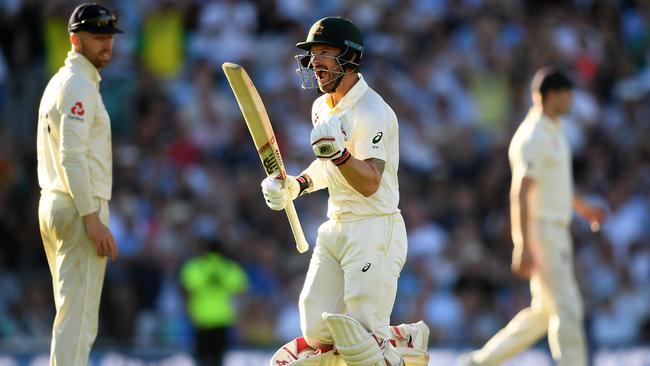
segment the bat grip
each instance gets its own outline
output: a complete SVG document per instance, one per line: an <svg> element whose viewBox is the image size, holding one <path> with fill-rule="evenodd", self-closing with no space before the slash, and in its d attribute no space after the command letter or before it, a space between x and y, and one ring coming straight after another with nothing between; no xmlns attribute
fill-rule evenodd
<svg viewBox="0 0 650 366"><path fill-rule="evenodd" d="M290 202L286 205L285 210L292 232L296 243L296 247L299 253L303 253L309 250L309 245L305 237L293 202Z"/></svg>

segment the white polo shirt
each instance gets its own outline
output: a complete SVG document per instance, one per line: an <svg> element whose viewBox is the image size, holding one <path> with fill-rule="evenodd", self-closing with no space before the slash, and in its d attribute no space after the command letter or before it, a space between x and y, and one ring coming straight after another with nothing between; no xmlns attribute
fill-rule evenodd
<svg viewBox="0 0 650 366"><path fill-rule="evenodd" d="M544 219L568 225L571 219L572 209L573 187L571 153L561 122L554 122L538 111L531 111L526 118L520 125L512 138L509 149L509 157L512 173L512 188L515 189L514 185L520 183L523 177L529 177L536 183L533 192L534 199L530 208L532 218Z"/></svg>
<svg viewBox="0 0 650 366"><path fill-rule="evenodd" d="M93 198L97 197L108 201L111 197L112 179L112 160L110 120L99 92L99 82L101 78L96 68L81 54L70 50L63 66L50 80L44 92L39 106L37 141L38 175L39 185L43 191L54 191L70 194L81 217L98 210Z"/></svg>
<svg viewBox="0 0 650 366"><path fill-rule="evenodd" d="M333 108L330 104L329 94L325 94L316 99L312 108L312 121L314 125L332 115L340 115L343 132L350 138L346 141L346 147L355 158L362 160L373 158L385 161L385 167L378 191L369 197L365 197L349 185L339 170L332 162L316 160L304 173L309 174L314 182L314 189L329 188L328 217L336 219L353 219L400 212L398 208L399 198L399 189L397 173L399 162L399 144L398 123L395 113L379 95L367 85L361 74L358 74L359 80Z"/></svg>

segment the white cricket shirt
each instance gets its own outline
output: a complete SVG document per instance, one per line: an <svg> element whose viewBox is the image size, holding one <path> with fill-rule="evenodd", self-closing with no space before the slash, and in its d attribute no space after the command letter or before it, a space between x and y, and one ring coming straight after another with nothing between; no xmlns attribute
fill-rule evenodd
<svg viewBox="0 0 650 366"><path fill-rule="evenodd" d="M523 177L529 177L536 183L533 192L533 200L531 210L531 217L539 219L544 219L565 224L570 222L572 214L573 182L572 173L571 152L560 121L556 123L538 111L531 111L524 121L520 124L511 141L509 149L509 157L512 173L512 182L513 186L520 183Z"/></svg>
<svg viewBox="0 0 650 366"><path fill-rule="evenodd" d="M385 167L378 191L369 197L365 197L349 185L339 170L332 162L316 160L304 173L309 174L314 182L314 189L329 188L328 218L347 220L400 212L398 208L399 198L399 189L397 173L399 162L399 144L398 123L395 113L379 95L367 85L360 73L359 80L333 108L329 105L329 95L325 94L316 99L312 108L312 121L314 125L320 121L325 120L332 115L340 115L342 129L349 138L346 142L346 147L355 158L362 160L373 158L385 161Z"/></svg>
<svg viewBox="0 0 650 366"><path fill-rule="evenodd" d="M37 141L38 175L39 185L43 191L55 191L70 194L80 215L84 216L98 210L93 198L97 197L108 201L111 197L112 179L112 161L110 120L99 92L99 82L101 78L97 70L83 55L70 50L63 66L50 80L44 92L39 106Z"/></svg>

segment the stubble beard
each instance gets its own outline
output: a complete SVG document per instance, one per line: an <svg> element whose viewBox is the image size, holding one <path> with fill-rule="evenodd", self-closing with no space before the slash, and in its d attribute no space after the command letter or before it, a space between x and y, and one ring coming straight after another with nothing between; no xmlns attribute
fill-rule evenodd
<svg viewBox="0 0 650 366"><path fill-rule="evenodd" d="M102 58L101 53L103 52L99 52L99 53L95 55L96 56L92 58L91 62L97 69L101 69L106 67L109 64L111 57L110 55L105 59Z"/></svg>
<svg viewBox="0 0 650 366"><path fill-rule="evenodd" d="M104 68L109 64L112 54L109 53L108 58L102 59L101 55L105 51L100 51L92 55L87 51L82 43L78 49L78 53L82 54L97 70Z"/></svg>
<svg viewBox="0 0 650 366"><path fill-rule="evenodd" d="M331 79L326 82L326 84L320 85L319 86L319 90L323 93L332 93L336 90L334 90L335 79Z"/></svg>
<svg viewBox="0 0 650 366"><path fill-rule="evenodd" d="M321 84L319 83L319 90L323 93L331 94L335 92L335 86L338 78L343 78L345 74L340 74L332 72L334 70L343 71L339 66L331 70L325 70L328 72L328 80Z"/></svg>

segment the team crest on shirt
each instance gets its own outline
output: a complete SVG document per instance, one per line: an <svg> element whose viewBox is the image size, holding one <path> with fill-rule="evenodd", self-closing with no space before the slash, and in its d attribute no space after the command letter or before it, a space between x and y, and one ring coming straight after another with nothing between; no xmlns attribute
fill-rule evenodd
<svg viewBox="0 0 650 366"><path fill-rule="evenodd" d="M70 118L78 120L83 121L83 117L85 113L85 110L82 102L81 101L77 101L72 107L70 110L71 116L70 114Z"/></svg>

